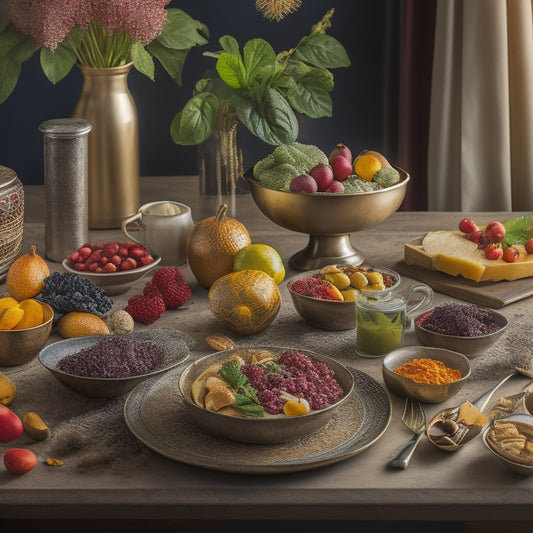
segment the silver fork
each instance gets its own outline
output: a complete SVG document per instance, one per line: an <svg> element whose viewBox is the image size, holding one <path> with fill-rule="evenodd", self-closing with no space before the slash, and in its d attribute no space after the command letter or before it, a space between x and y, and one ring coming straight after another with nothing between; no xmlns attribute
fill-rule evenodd
<svg viewBox="0 0 533 533"><path fill-rule="evenodd" d="M389 463L391 467L395 468L406 469L408 465L417 445L425 431L426 423L425 413L420 401L409 398L407 398L405 403L404 410L402 417L402 421L406 427L413 432L412 436Z"/></svg>

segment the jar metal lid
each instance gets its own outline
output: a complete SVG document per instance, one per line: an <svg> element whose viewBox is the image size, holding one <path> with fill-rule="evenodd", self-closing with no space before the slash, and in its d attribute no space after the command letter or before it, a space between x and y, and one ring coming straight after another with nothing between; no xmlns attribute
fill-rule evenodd
<svg viewBox="0 0 533 533"><path fill-rule="evenodd" d="M403 310L406 308L406 299L402 296L397 294L387 298L372 299L363 297L356 298L356 307L364 310L378 312L395 312Z"/></svg>
<svg viewBox="0 0 533 533"><path fill-rule="evenodd" d="M51 119L40 124L39 129L42 133L49 136L64 137L77 137L88 133L91 131L92 127L91 123L86 120L78 118L61 118L57 119Z"/></svg>
<svg viewBox="0 0 533 533"><path fill-rule="evenodd" d="M4 166L0 166L0 188L8 187L16 183L19 180L15 171L9 168Z"/></svg>

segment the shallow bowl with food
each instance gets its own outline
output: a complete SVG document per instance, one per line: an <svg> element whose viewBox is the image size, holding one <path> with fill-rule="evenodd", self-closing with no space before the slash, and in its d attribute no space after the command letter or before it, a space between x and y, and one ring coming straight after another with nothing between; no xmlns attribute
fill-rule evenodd
<svg viewBox="0 0 533 533"><path fill-rule="evenodd" d="M514 455L500 447L491 437L491 431L493 428L493 424L489 424L483 432L483 441L489 451L496 457L510 470L518 474L527 476L533 474L533 455L530 453L526 454ZM499 420L499 422L510 422L517 427L519 433L526 437L529 442L533 444L533 416L525 414L514 414ZM529 445L530 450L532 445Z"/></svg>
<svg viewBox="0 0 533 533"><path fill-rule="evenodd" d="M48 339L52 329L54 312L52 308L47 304L43 302L39 302L43 310L43 323L37 326L31 328L15 330L4 330L0 331L0 366L15 366L27 363L35 357Z"/></svg>
<svg viewBox="0 0 533 533"><path fill-rule="evenodd" d="M439 333L423 327L419 323L431 310L423 313L414 319L414 328L418 339L423 345L433 347L443 348L459 352L468 356L472 356L477 355L485 351L490 347L502 336L508 325L508 321L505 316L491 309L487 309L497 326L496 330L487 334L475 336L462 336Z"/></svg>
<svg viewBox="0 0 533 533"><path fill-rule="evenodd" d="M388 353L385 357L382 364L382 373L384 381L389 391L398 396L417 399L425 403L439 403L448 399L458 393L470 375L471 369L469 359L461 353L441 348L418 346L404 346ZM439 384L427 383L419 383L411 379L396 373L394 370L409 361L421 358L427 358L442 362L446 367L460 371L461 379L446 383Z"/></svg>
<svg viewBox="0 0 533 533"><path fill-rule="evenodd" d="M269 352L276 361L285 350L295 350L291 348L270 347L241 347L208 355L192 363L181 373L178 386L185 403L186 409L192 420L203 429L218 436L241 442L264 444L269 443L278 443L297 439L309 433L315 432L329 421L336 411L348 398L354 387L354 377L345 366L333 359L307 350L296 350L305 354L315 361L326 364L334 373L334 377L343 390L343 395L339 400L325 408L297 416L287 416L282 414L247 417L226 415L207 409L194 401L192 392L193 384L198 383L198 378L207 370L230 359L237 352L247 363L254 354Z"/></svg>
<svg viewBox="0 0 533 533"><path fill-rule="evenodd" d="M295 281L312 277L318 274L320 270L316 270L296 275L287 281L287 287L294 306L299 315L307 322L314 326L328 330L346 330L355 328L356 322L356 310L354 301L343 301L322 299L304 295L292 289L292 286ZM385 289L381 290L361 290L360 293L366 296L371 297L382 298L398 287L401 281L400 275L395 271L382 267L371 267L372 270L379 272L390 277L392 284Z"/></svg>
<svg viewBox="0 0 533 533"><path fill-rule="evenodd" d="M309 241L306 247L292 256L289 261L290 266L298 270L313 270L329 264L341 263L360 264L366 259L363 253L352 245L349 233L356 232L377 225L390 217L400 206L404 198L410 177L406 171L396 167L400 175L400 181L391 187L371 192L347 194L341 193L298 193L282 191L266 188L253 178L251 169L245 173L253 200L265 216L281 227L309 235Z"/></svg>
<svg viewBox="0 0 533 533"><path fill-rule="evenodd" d="M108 296L113 296L122 294L126 292L139 280L155 268L161 261L161 257L154 256L154 261L147 265L134 268L134 269L109 273L100 273L84 271L78 271L71 267L68 259L63 260L62 265L65 271L90 280L103 289Z"/></svg>
<svg viewBox="0 0 533 533"><path fill-rule="evenodd" d="M142 381L167 371L186 360L189 356L189 349L194 345L194 341L187 335L172 328L155 328L132 333L126 336L114 335L96 335L67 339L55 342L42 349L38 355L40 363L61 383L72 390L82 395L92 397L109 398L121 396L129 392ZM137 375L131 375L127 377L91 377L64 372L57 367L57 363L63 358L89 348L103 340L119 337L125 338L140 342L148 342L155 343L163 348L163 358L159 365L147 372Z"/></svg>

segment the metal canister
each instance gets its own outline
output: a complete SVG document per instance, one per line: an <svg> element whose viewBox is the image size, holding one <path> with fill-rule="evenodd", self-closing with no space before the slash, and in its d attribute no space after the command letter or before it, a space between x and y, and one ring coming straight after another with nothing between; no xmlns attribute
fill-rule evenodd
<svg viewBox="0 0 533 533"><path fill-rule="evenodd" d="M24 214L24 193L23 186L14 170L0 165L0 281L3 280L11 264L18 254L21 246L23 236Z"/></svg>
<svg viewBox="0 0 533 533"><path fill-rule="evenodd" d="M87 120L76 118L61 118L43 122L38 128L43 134L45 209L45 247L46 257L55 262L60 262L68 255L88 240L88 134L92 127Z"/></svg>

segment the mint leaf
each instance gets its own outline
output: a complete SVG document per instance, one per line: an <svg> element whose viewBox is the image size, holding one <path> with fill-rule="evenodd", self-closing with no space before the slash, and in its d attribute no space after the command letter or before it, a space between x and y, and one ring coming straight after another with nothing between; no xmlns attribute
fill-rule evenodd
<svg viewBox="0 0 533 533"><path fill-rule="evenodd" d="M59 44L54 53L45 47L41 47L40 57L40 61L42 69L47 78L55 85L69 73L76 62L77 59L75 54L69 47Z"/></svg>
<svg viewBox="0 0 533 533"><path fill-rule="evenodd" d="M524 245L529 239L533 238L533 215L523 215L525 216L514 217L505 221L502 223L506 230L506 233L503 242L503 247L506 248L514 244Z"/></svg>
<svg viewBox="0 0 533 533"><path fill-rule="evenodd" d="M248 378L241 372L240 367L237 361L231 360L223 363L218 373L234 390L239 391L242 387L248 383Z"/></svg>
<svg viewBox="0 0 533 533"><path fill-rule="evenodd" d="M256 417L260 417L264 416L264 409L261 405L251 402L249 398L243 395L237 394L235 400L234 407L244 416Z"/></svg>
<svg viewBox="0 0 533 533"><path fill-rule="evenodd" d="M174 118L171 123L170 130L171 136L175 143L185 145L193 145L204 141L211 135L215 126L219 104L218 98L213 94L208 92L204 92L194 96L188 101L183 109Z"/></svg>

